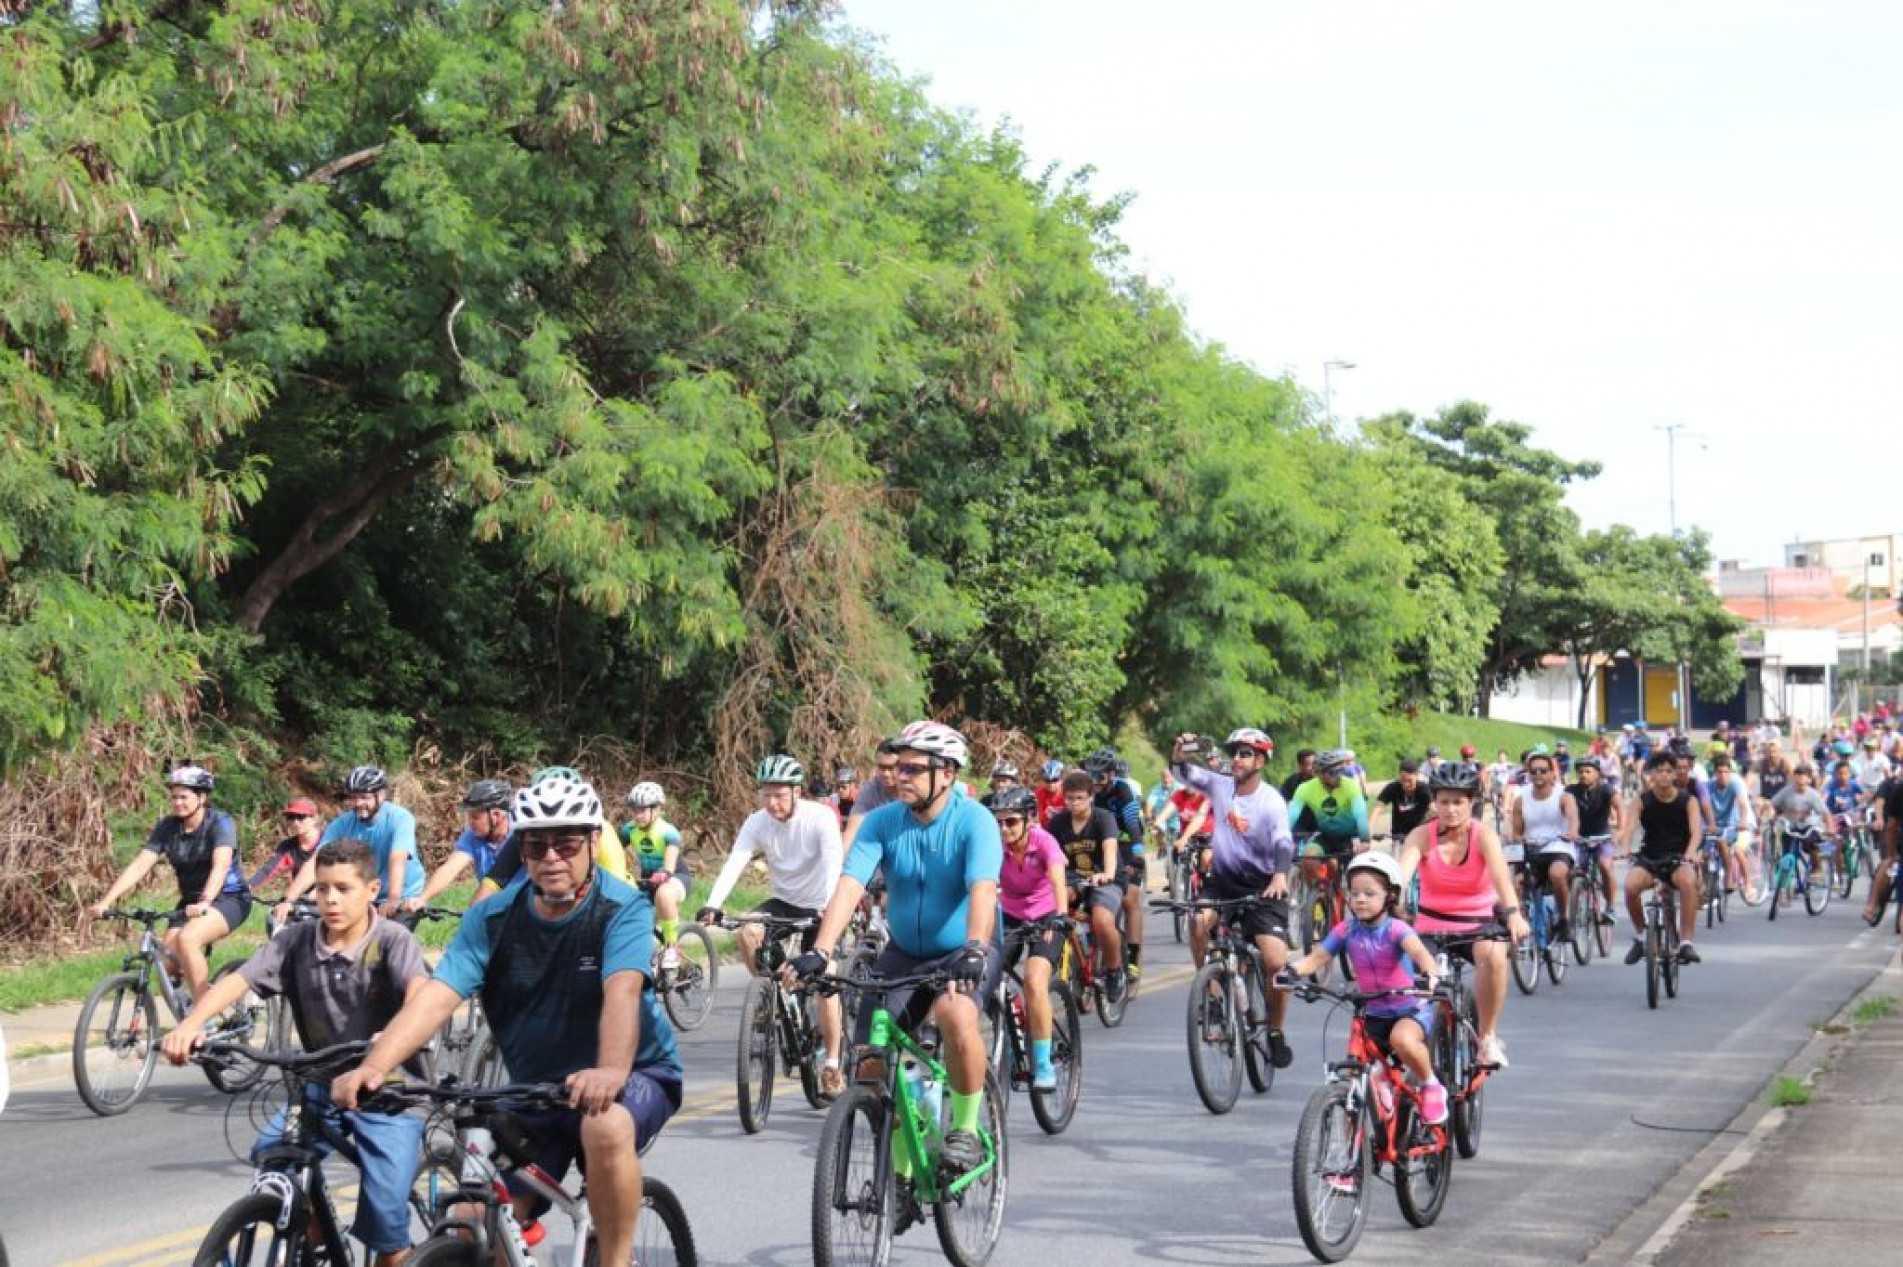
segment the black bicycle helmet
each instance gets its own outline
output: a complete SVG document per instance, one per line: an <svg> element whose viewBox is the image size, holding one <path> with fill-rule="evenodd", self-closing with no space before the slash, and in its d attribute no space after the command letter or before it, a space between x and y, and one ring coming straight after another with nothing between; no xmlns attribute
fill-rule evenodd
<svg viewBox="0 0 1903 1267"><path fill-rule="evenodd" d="M984 803L994 814L1011 813L1021 814L1029 818L1036 818L1037 797L1029 788L1013 787L995 793L985 798Z"/></svg>
<svg viewBox="0 0 1903 1267"><path fill-rule="evenodd" d="M382 768L370 765L364 765L353 768L346 777L344 787L346 793L353 794L386 790L389 785L388 776Z"/></svg>
<svg viewBox="0 0 1903 1267"><path fill-rule="evenodd" d="M514 790L508 782L502 779L484 778L470 785L460 803L462 809L469 811L508 809L514 800Z"/></svg>
<svg viewBox="0 0 1903 1267"><path fill-rule="evenodd" d="M196 765L187 764L178 767L170 771L166 780L166 787L183 787L201 794L210 794L214 787L214 778L210 772Z"/></svg>
<svg viewBox="0 0 1903 1267"><path fill-rule="evenodd" d="M1119 759L1115 751L1107 746L1094 751L1082 761L1081 768L1094 779L1100 779L1115 776Z"/></svg>
<svg viewBox="0 0 1903 1267"><path fill-rule="evenodd" d="M1455 762L1444 762L1435 769L1428 780L1431 792L1450 790L1478 796L1480 778L1479 766L1474 762L1459 761Z"/></svg>

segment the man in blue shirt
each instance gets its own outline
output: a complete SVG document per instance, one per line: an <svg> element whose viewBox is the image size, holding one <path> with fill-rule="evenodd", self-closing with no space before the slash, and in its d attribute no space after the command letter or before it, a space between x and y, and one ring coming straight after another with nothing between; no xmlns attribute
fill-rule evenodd
<svg viewBox="0 0 1903 1267"><path fill-rule="evenodd" d="M604 817L599 799L587 783L555 776L517 792L513 816L525 873L466 917L431 981L406 1002L359 1067L332 1083L332 1100L346 1111L424 1044L473 992L480 988L487 1017L512 1080L563 1083L571 1093L569 1112L520 1116L539 1147L535 1165L559 1179L579 1153L588 1175L587 1194L603 1264L630 1262L642 1195L638 1148L656 1134L681 1104L681 1068L672 1030L644 983L654 949L652 906L633 887L593 865ZM526 1219L537 1214L535 1197L516 1191L517 1212Z"/></svg>
<svg viewBox="0 0 1903 1267"><path fill-rule="evenodd" d="M370 846L378 862L382 901L379 911L385 918L398 916L407 899L421 899L425 881L423 864L417 855L415 815L388 800L389 776L379 767L366 765L353 768L346 777L343 800L347 810L326 827L318 846L346 839L362 840ZM280 925L288 918L292 903L316 883L314 855L302 868L271 915Z"/></svg>
<svg viewBox="0 0 1903 1267"><path fill-rule="evenodd" d="M449 855L432 872L419 895L403 901L405 911L420 910L471 870L478 883L489 875L501 850L511 836L512 824L509 811L514 795L513 788L506 780L488 778L472 783L460 803L466 817L466 827L459 835Z"/></svg>
<svg viewBox="0 0 1903 1267"><path fill-rule="evenodd" d="M874 874L885 875L890 943L871 970L879 979L942 970L949 980L940 990L909 992L886 1003L903 1025L920 1018L927 1000L941 1036L951 1092L952 1123L943 1145L942 1160L962 1173L985 1160L978 1129L986 1071L986 1054L979 1024L980 1002L996 987L1002 963L996 925L1003 841L993 815L976 801L953 791L968 756L966 740L956 731L937 722L919 721L908 726L891 742L897 758L896 802L873 811L862 821L812 948L789 965L790 974L808 982L821 976ZM873 1009L861 1008L861 1043Z"/></svg>

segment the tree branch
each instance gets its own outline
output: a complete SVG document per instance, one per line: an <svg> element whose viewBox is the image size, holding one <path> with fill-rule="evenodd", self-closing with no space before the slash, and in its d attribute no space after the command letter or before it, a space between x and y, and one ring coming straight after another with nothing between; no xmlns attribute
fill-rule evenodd
<svg viewBox="0 0 1903 1267"><path fill-rule="evenodd" d="M371 163L384 151L387 143L380 143L340 157L318 167L300 181L299 185L328 184L347 172ZM288 197L269 211L248 240L247 249L253 250L271 235L289 213L292 201Z"/></svg>

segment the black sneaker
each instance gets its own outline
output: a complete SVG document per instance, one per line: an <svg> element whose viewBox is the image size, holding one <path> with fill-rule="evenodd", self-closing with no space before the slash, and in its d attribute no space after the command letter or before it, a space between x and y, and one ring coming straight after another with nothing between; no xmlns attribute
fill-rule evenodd
<svg viewBox="0 0 1903 1267"><path fill-rule="evenodd" d="M1600 912L1597 917L1597 922L1601 925L1610 927L1615 925L1616 922L1614 916L1608 912Z"/></svg>
<svg viewBox="0 0 1903 1267"><path fill-rule="evenodd" d="M969 1130L955 1129L945 1135L939 1157L944 1168L954 1174L963 1174L982 1164L984 1160L984 1150L982 1141L976 1133Z"/></svg>
<svg viewBox="0 0 1903 1267"><path fill-rule="evenodd" d="M1628 965L1635 965L1645 958L1645 948L1643 940L1635 937L1623 960Z"/></svg>
<svg viewBox="0 0 1903 1267"><path fill-rule="evenodd" d="M1268 1031L1267 1038L1271 1064L1276 1069L1288 1068L1292 1063L1293 1057L1292 1049L1287 1044L1282 1031L1273 1029Z"/></svg>
<svg viewBox="0 0 1903 1267"><path fill-rule="evenodd" d="M1572 929L1569 921L1561 920L1555 922L1553 933L1555 941L1560 943L1569 942L1572 938Z"/></svg>
<svg viewBox="0 0 1903 1267"><path fill-rule="evenodd" d="M925 1221L925 1215L916 1198L913 1186L909 1179L898 1179L897 1184L895 1205L894 1236L902 1234L911 1227Z"/></svg>
<svg viewBox="0 0 1903 1267"><path fill-rule="evenodd" d="M1703 961L1692 942L1684 942L1679 945L1677 953L1677 960L1679 964L1694 964Z"/></svg>

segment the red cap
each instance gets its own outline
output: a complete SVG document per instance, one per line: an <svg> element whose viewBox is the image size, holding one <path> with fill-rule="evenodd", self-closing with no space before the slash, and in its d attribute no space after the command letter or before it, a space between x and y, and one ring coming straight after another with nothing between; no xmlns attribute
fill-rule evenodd
<svg viewBox="0 0 1903 1267"><path fill-rule="evenodd" d="M302 815L316 817L318 812L316 807L310 800L301 798L292 801L284 807L281 813L285 815Z"/></svg>

